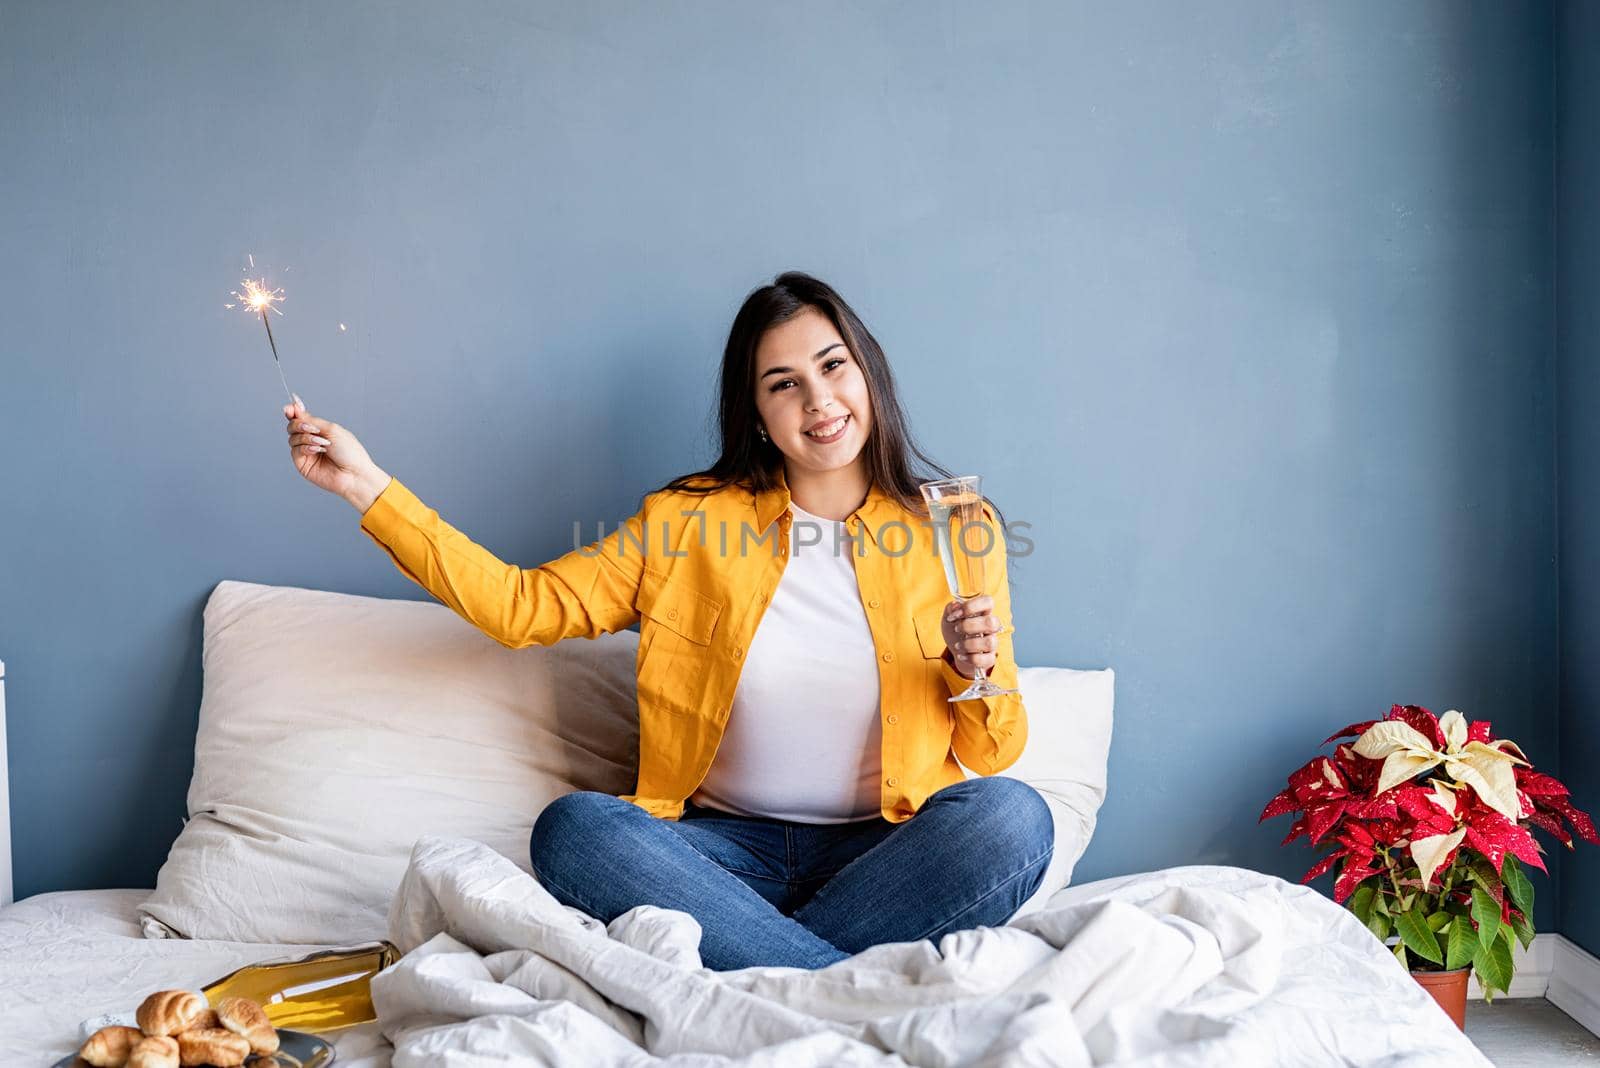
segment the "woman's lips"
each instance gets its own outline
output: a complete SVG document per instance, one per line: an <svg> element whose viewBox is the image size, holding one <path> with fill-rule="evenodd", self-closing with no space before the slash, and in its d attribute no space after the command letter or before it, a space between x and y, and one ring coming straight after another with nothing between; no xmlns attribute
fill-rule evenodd
<svg viewBox="0 0 1600 1068"><path fill-rule="evenodd" d="M848 427L851 417L847 415L840 418L837 428L831 435L824 437L808 432L804 433L808 438L819 443L826 444L839 440L844 434Z"/></svg>

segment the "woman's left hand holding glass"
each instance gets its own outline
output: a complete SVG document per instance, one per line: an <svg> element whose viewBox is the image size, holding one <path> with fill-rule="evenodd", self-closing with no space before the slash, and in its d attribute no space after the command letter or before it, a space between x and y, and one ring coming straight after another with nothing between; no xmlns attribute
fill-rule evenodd
<svg viewBox="0 0 1600 1068"><path fill-rule="evenodd" d="M996 665L997 635L1005 629L1004 624L992 615L994 604L992 596L985 594L964 601L953 600L947 604L941 619L941 629L948 650L958 673L968 678L973 678L978 667L987 672Z"/></svg>

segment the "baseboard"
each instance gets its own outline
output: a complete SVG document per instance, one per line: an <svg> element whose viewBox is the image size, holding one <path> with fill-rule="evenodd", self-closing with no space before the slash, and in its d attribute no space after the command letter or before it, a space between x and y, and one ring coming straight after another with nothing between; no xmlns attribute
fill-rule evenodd
<svg viewBox="0 0 1600 1068"><path fill-rule="evenodd" d="M1600 960L1561 935L1551 935L1553 946L1553 969L1545 996L1548 1000L1591 1032L1600 1036ZM1548 936L1538 935L1535 940L1536 944Z"/></svg>

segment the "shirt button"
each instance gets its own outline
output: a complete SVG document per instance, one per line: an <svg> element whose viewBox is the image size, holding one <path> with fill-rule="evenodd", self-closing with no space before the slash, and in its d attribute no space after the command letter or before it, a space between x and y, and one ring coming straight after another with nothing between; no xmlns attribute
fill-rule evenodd
<svg viewBox="0 0 1600 1068"><path fill-rule="evenodd" d="M666 618L670 620L676 620L678 616L678 611L675 609L668 609L666 613Z"/></svg>
<svg viewBox="0 0 1600 1068"><path fill-rule="evenodd" d="M885 662L892 662L895 658L893 652L886 652L882 654L882 660Z"/></svg>
<svg viewBox="0 0 1600 1068"><path fill-rule="evenodd" d="M899 720L898 714L890 714L887 718L887 722L891 725L897 724Z"/></svg>
<svg viewBox="0 0 1600 1068"><path fill-rule="evenodd" d="M742 647L734 647L733 654L736 659L742 658L743 651Z"/></svg>
<svg viewBox="0 0 1600 1068"><path fill-rule="evenodd" d="M886 780L888 786L892 788L897 787L899 781L897 777L890 777Z"/></svg>
<svg viewBox="0 0 1600 1068"><path fill-rule="evenodd" d="M873 599L868 602L870 608L876 609L880 607L881 602L877 599Z"/></svg>

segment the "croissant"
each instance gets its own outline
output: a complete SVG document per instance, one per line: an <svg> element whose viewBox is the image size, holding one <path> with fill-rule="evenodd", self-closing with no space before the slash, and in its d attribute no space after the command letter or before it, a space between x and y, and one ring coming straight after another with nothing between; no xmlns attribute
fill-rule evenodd
<svg viewBox="0 0 1600 1068"><path fill-rule="evenodd" d="M221 1000L217 1007L217 1014L223 1027L245 1038L253 1052L265 1055L275 1053L279 1047L279 1037L262 1007L252 1000L238 997L229 997Z"/></svg>
<svg viewBox="0 0 1600 1068"><path fill-rule="evenodd" d="M143 1038L142 1032L136 1028L123 1026L108 1026L97 1031L85 1042L79 1053L82 1060L95 1068L121 1068L127 1063L132 1047Z"/></svg>
<svg viewBox="0 0 1600 1068"><path fill-rule="evenodd" d="M189 1029L202 1017L208 1007L204 998L190 991L168 990L152 994L141 1004L136 1013L136 1020L139 1027L147 1036L171 1036Z"/></svg>
<svg viewBox="0 0 1600 1068"><path fill-rule="evenodd" d="M203 1013L192 1022L186 1031L190 1031L206 1029L216 1029L222 1026L216 1011L211 1008L206 1008Z"/></svg>
<svg viewBox="0 0 1600 1068"><path fill-rule="evenodd" d="M179 1053L177 1040L164 1036L147 1036L138 1041L134 1046L126 1063L127 1068L179 1068Z"/></svg>
<svg viewBox="0 0 1600 1068"><path fill-rule="evenodd" d="M212 1065L216 1068L231 1068L242 1065L251 1052L249 1041L242 1036L225 1029L190 1030L177 1036L178 1054L177 1064L184 1066Z"/></svg>

